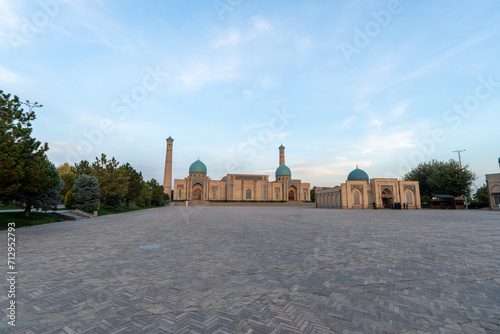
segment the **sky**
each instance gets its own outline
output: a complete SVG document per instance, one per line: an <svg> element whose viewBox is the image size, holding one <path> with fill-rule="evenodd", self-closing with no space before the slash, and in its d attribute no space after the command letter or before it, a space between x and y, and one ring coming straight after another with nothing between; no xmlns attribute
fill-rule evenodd
<svg viewBox="0 0 500 334"><path fill-rule="evenodd" d="M187 177L190 164L198 159L206 163L209 178L218 179L229 173L268 174L273 181L278 162L280 144L285 146L286 162L294 177L315 186L335 186L345 181L349 172L359 165L371 178L400 177L423 161L459 159L456 150L463 150L461 158L477 175L476 186L483 185L486 174L498 173L500 108L500 1L414 1L406 0L268 1L230 0L166 1L0 0L0 90L43 105L36 109L37 119L33 123L33 136L49 145L48 157L56 165L94 159L103 153L123 163L129 162L148 179L154 178L162 184L167 136L173 138L173 179Z"/></svg>

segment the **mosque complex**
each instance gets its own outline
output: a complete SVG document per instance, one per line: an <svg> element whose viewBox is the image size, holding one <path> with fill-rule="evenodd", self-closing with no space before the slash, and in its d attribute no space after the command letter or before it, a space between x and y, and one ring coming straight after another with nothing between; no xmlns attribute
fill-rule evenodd
<svg viewBox="0 0 500 334"><path fill-rule="evenodd" d="M189 175L183 179L175 179L172 187L172 161L173 137L168 137L167 142L167 147L164 177L164 192L172 196L172 200L189 201L244 202L289 202L296 201L311 202L311 194L310 183L306 183L299 179L292 179L292 171L285 163L285 148L282 144L279 148L279 164L275 172L275 181L270 180L268 175L246 174L228 174L220 180L213 180L207 176L207 167L202 161L196 160L189 166ZM421 209L419 185L417 181L401 181L389 178L381 178L369 179L367 173L357 167L349 174L345 183L335 187L316 187L316 207L354 209L389 208L397 203L404 203L408 209Z"/></svg>

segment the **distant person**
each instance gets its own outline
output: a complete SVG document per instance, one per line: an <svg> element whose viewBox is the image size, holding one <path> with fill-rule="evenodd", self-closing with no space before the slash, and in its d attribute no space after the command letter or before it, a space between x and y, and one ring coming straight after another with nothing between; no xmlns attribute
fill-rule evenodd
<svg viewBox="0 0 500 334"><path fill-rule="evenodd" d="M403 209L406 210L406 203L403 203Z"/></svg>

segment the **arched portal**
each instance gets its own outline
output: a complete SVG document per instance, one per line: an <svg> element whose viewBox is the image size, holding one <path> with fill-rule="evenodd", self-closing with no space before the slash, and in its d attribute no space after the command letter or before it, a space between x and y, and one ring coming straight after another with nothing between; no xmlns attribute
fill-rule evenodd
<svg viewBox="0 0 500 334"><path fill-rule="evenodd" d="M195 184L192 191L193 193L193 200L202 200L203 198L203 186L200 184Z"/></svg>
<svg viewBox="0 0 500 334"><path fill-rule="evenodd" d="M289 187L288 194L288 201L295 201L296 199L296 188L294 186L290 186L292 187Z"/></svg>
<svg viewBox="0 0 500 334"><path fill-rule="evenodd" d="M393 195L391 190L385 187L381 194L382 198L383 207L387 209L390 209L392 205L394 196Z"/></svg>

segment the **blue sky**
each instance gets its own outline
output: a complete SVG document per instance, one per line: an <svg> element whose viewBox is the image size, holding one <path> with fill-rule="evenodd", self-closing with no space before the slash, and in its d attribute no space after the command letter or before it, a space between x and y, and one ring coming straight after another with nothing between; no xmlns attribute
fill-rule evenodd
<svg viewBox="0 0 500 334"><path fill-rule="evenodd" d="M130 163L148 179L155 178L162 183L166 137L174 137L173 178L187 177L189 165L198 158L205 162L210 177L218 179L228 173L262 173L272 175L278 166L278 145L286 146L286 164L292 169L292 176L316 186L333 186L345 181L347 175L357 164L372 177L399 177L422 161L458 159L454 150L463 149L462 158L478 175L477 185L484 183L484 174L498 172L500 108L500 3L496 1L257 1L241 0L173 1L95 1L44 0L37 1L0 0L0 90L43 104L34 123L34 137L49 144L49 157L56 165L85 159L92 161L102 153Z"/></svg>

